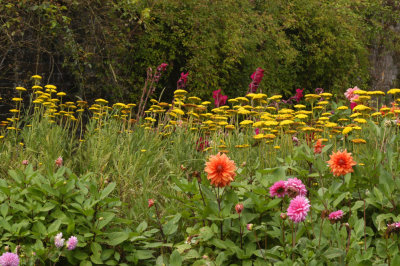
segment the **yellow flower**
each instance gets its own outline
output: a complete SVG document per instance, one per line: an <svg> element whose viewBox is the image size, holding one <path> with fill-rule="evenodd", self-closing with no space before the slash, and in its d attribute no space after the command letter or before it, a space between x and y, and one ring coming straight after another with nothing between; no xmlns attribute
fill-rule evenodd
<svg viewBox="0 0 400 266"><path fill-rule="evenodd" d="M276 136L273 134L266 134L265 133L264 138L269 139L274 139Z"/></svg>
<svg viewBox="0 0 400 266"><path fill-rule="evenodd" d="M264 138L264 135L260 133L260 134L255 135L252 137L256 140L259 140Z"/></svg>
<svg viewBox="0 0 400 266"><path fill-rule="evenodd" d="M245 120L241 122L240 123L241 126L245 126L250 125L254 123L252 120Z"/></svg>
<svg viewBox="0 0 400 266"><path fill-rule="evenodd" d="M387 93L388 94L395 94L400 93L400 89L398 88L392 88L394 89L390 89Z"/></svg>
<svg viewBox="0 0 400 266"><path fill-rule="evenodd" d="M229 99L228 102L234 104L238 103L238 100L234 99Z"/></svg>
<svg viewBox="0 0 400 266"><path fill-rule="evenodd" d="M330 128L336 127L337 125L337 123L329 122L325 124L325 127Z"/></svg>
<svg viewBox="0 0 400 266"><path fill-rule="evenodd" d="M293 106L298 109L302 109L306 108L306 106L301 104L298 104Z"/></svg>
<svg viewBox="0 0 400 266"><path fill-rule="evenodd" d="M258 128L262 128L264 126L264 122L262 121L258 121L254 123L253 122L253 127Z"/></svg>
<svg viewBox="0 0 400 266"><path fill-rule="evenodd" d="M380 112L376 112L370 115L374 117L377 116L382 116L382 113Z"/></svg>
<svg viewBox="0 0 400 266"><path fill-rule="evenodd" d="M36 85L32 86L32 89L35 90L39 90L44 89L42 87L38 85Z"/></svg>
<svg viewBox="0 0 400 266"><path fill-rule="evenodd" d="M104 99L100 98L98 99L96 99L95 102L101 104L108 104L108 101Z"/></svg>
<svg viewBox="0 0 400 266"><path fill-rule="evenodd" d="M354 142L352 143L361 144L359 143L363 144L366 144L366 140L362 139L354 139L350 141Z"/></svg>
<svg viewBox="0 0 400 266"><path fill-rule="evenodd" d="M359 89L360 90L356 90L352 93L359 95L365 95L368 93L366 91Z"/></svg>
<svg viewBox="0 0 400 266"><path fill-rule="evenodd" d="M268 100L272 101L276 100L274 101L281 99L282 97L282 95L275 95L269 98L268 99Z"/></svg>
<svg viewBox="0 0 400 266"><path fill-rule="evenodd" d="M235 126L233 125L226 125L225 128L229 130L234 130L235 128Z"/></svg>
<svg viewBox="0 0 400 266"><path fill-rule="evenodd" d="M15 89L18 91L26 91L26 89L22 87L16 87Z"/></svg>
<svg viewBox="0 0 400 266"><path fill-rule="evenodd" d="M276 149L280 149L280 146L277 145L272 148Z"/></svg>
<svg viewBox="0 0 400 266"><path fill-rule="evenodd" d="M289 125L294 123L294 121L290 120L284 120L279 123L280 126L284 126Z"/></svg>
<svg viewBox="0 0 400 266"><path fill-rule="evenodd" d="M370 91L366 94L371 95L384 95L386 94L382 91Z"/></svg>
<svg viewBox="0 0 400 266"><path fill-rule="evenodd" d="M318 99L322 96L315 94L306 94L305 96L306 100L317 99Z"/></svg>
<svg viewBox="0 0 400 266"><path fill-rule="evenodd" d="M184 111L178 108L175 108L170 111L176 114L183 115L185 114Z"/></svg>
<svg viewBox="0 0 400 266"><path fill-rule="evenodd" d="M39 75L34 75L30 78L37 80L41 80L43 78Z"/></svg>
<svg viewBox="0 0 400 266"><path fill-rule="evenodd" d="M187 93L187 91L180 89L174 91L174 95L183 95Z"/></svg>
<svg viewBox="0 0 400 266"><path fill-rule="evenodd" d="M346 135L352 131L354 129L351 127L345 127L342 132L343 135Z"/></svg>
<svg viewBox="0 0 400 266"><path fill-rule="evenodd" d="M361 113L352 113L354 114L350 115L350 118L354 118L362 115Z"/></svg>
<svg viewBox="0 0 400 266"><path fill-rule="evenodd" d="M324 92L325 93L321 93L320 96L328 98L334 96L330 93Z"/></svg>
<svg viewBox="0 0 400 266"><path fill-rule="evenodd" d="M353 120L358 123L363 124L367 123L367 121L365 119L361 118L357 118Z"/></svg>
<svg viewBox="0 0 400 266"><path fill-rule="evenodd" d="M371 110L371 108L367 106L361 104L359 105L358 105L353 108L353 112L358 111L367 111Z"/></svg>
<svg viewBox="0 0 400 266"><path fill-rule="evenodd" d="M57 89L55 85L47 84L49 85L45 85L45 88L52 90L56 90Z"/></svg>
<svg viewBox="0 0 400 266"><path fill-rule="evenodd" d="M309 126L301 128L302 131L315 131L315 128L313 127L307 127Z"/></svg>

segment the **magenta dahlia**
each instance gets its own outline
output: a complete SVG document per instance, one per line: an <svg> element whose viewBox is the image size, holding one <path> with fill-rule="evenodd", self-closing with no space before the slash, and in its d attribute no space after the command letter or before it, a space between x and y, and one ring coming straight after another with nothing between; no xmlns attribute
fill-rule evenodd
<svg viewBox="0 0 400 266"><path fill-rule="evenodd" d="M342 219L342 218L344 214L342 210L337 210L339 211L331 212L329 215L328 219L332 221L337 221L341 219Z"/></svg>
<svg viewBox="0 0 400 266"><path fill-rule="evenodd" d="M285 196L286 194L286 190L285 181L283 181L281 180L274 183L270 188L270 193L271 197L276 197L281 198Z"/></svg>

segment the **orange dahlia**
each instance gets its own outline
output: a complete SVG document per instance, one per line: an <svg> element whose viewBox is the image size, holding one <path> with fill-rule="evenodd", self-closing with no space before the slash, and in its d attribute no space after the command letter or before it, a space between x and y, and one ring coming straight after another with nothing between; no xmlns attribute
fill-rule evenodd
<svg viewBox="0 0 400 266"><path fill-rule="evenodd" d="M357 164L356 163L351 155L351 153L348 153L346 149L343 151L338 151L335 153L333 152L331 156L330 154L330 160L326 162L328 163L332 173L336 176L341 176L353 172L353 168L352 167Z"/></svg>
<svg viewBox="0 0 400 266"><path fill-rule="evenodd" d="M236 166L234 161L229 159L227 155L223 153L217 153L219 154L210 157L208 162L206 162L205 172L207 173L207 179L209 179L214 186L220 187L224 187L230 184L231 181L233 181L236 175L235 170L236 172Z"/></svg>

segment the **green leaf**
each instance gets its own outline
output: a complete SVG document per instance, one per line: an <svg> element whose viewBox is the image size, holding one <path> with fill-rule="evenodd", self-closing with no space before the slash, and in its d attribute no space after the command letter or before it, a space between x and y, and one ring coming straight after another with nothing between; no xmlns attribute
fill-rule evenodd
<svg viewBox="0 0 400 266"><path fill-rule="evenodd" d="M155 251L147 250L136 250L135 252L135 256L140 260L144 260L153 258L153 254L151 254Z"/></svg>
<svg viewBox="0 0 400 266"><path fill-rule="evenodd" d="M36 232L40 235L46 235L47 233L47 231L45 226L41 221L37 221L32 227L32 231L35 232Z"/></svg>
<svg viewBox="0 0 400 266"><path fill-rule="evenodd" d="M181 266L182 264L182 259L178 251L176 250L174 250L171 255L170 258L170 265L173 266Z"/></svg>
<svg viewBox="0 0 400 266"><path fill-rule="evenodd" d="M211 228L207 226L200 228L200 237L202 240L203 241L207 241L211 239L214 235L214 234Z"/></svg>
<svg viewBox="0 0 400 266"><path fill-rule="evenodd" d="M107 234L109 241L108 239L107 244L112 245L110 246L115 246L120 244L121 243L125 241L129 238L129 233L125 232L115 232Z"/></svg>
<svg viewBox="0 0 400 266"><path fill-rule="evenodd" d="M61 224L61 220L58 219L54 221L48 228L48 234L54 233L54 232L58 231Z"/></svg>
<svg viewBox="0 0 400 266"><path fill-rule="evenodd" d="M80 266L92 266L92 263L90 261L84 260L85 261L81 261Z"/></svg>
<svg viewBox="0 0 400 266"><path fill-rule="evenodd" d="M277 198L274 199L268 202L267 207L267 209L270 209L278 205L282 200L283 199Z"/></svg>
<svg viewBox="0 0 400 266"><path fill-rule="evenodd" d="M323 254L327 259L331 259L342 256L344 253L343 249L335 248L330 248Z"/></svg>
<svg viewBox="0 0 400 266"><path fill-rule="evenodd" d="M341 203L344 198L348 195L348 192L346 192L341 194L334 200L333 205L333 207L335 207L340 203Z"/></svg>
<svg viewBox="0 0 400 266"><path fill-rule="evenodd" d="M106 198L114 189L116 187L116 183L115 182L111 182L108 186L101 191L100 199L102 200Z"/></svg>
<svg viewBox="0 0 400 266"><path fill-rule="evenodd" d="M87 253L86 253L81 250L77 249L78 250L74 250L73 254L74 258L78 259L79 261L83 261L87 259L89 257ZM86 262L90 263L90 265L92 264L88 261Z"/></svg>
<svg viewBox="0 0 400 266"><path fill-rule="evenodd" d="M378 200L380 204L381 203L382 205L383 201L383 195L381 191L376 187L374 187L374 194Z"/></svg>
<svg viewBox="0 0 400 266"><path fill-rule="evenodd" d="M103 262L100 257L100 255L96 255L92 254L94 255L90 256L91 261L96 264L103 264Z"/></svg>
<svg viewBox="0 0 400 266"><path fill-rule="evenodd" d="M362 201L356 201L352 208L351 207L352 212L353 212L364 206L364 202Z"/></svg>
<svg viewBox="0 0 400 266"><path fill-rule="evenodd" d="M211 241L211 245L212 244L218 248L223 249L227 249L227 246L224 241L216 238L215 238Z"/></svg>
<svg viewBox="0 0 400 266"><path fill-rule="evenodd" d="M94 253L92 254L96 254L96 256L98 255L100 256L102 252L102 248L101 245L96 242L92 242L90 246L91 250Z"/></svg>
<svg viewBox="0 0 400 266"><path fill-rule="evenodd" d="M97 229L98 228L100 230L106 226L108 224L115 218L115 214L110 212L104 212L104 214L103 212L99 218L101 217L103 218L99 221Z"/></svg>
<svg viewBox="0 0 400 266"><path fill-rule="evenodd" d="M3 217L5 218L7 216L9 208L7 203L3 203L1 206L0 211Z"/></svg>
<svg viewBox="0 0 400 266"><path fill-rule="evenodd" d="M223 262L227 260L227 256L226 256L225 252L220 252L217 257L215 261L216 265L219 266L219 265L223 265Z"/></svg>
<svg viewBox="0 0 400 266"><path fill-rule="evenodd" d="M137 227L136 230L138 233L141 233L146 230L148 225L146 221L141 222Z"/></svg>

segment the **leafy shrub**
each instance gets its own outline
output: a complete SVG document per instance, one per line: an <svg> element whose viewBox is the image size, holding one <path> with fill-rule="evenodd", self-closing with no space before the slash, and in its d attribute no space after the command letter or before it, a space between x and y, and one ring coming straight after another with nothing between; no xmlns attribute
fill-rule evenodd
<svg viewBox="0 0 400 266"><path fill-rule="evenodd" d="M65 167L61 167L55 172L44 176L34 170L32 165L28 165L24 170L9 170L10 178L0 180L1 246L8 245L12 251L17 249L24 265L33 265L59 261L65 264L78 265L104 264L111 265L136 264L140 261L153 259L153 251L144 248L144 244L152 239L158 229L147 230L147 223L143 222L135 228L131 221L119 217L122 203L119 199L111 196L116 184L112 183L99 185L90 174L78 177ZM58 249L54 243L54 237L61 231L65 237L76 236L78 240L78 246L73 250L69 250L65 247Z"/></svg>

